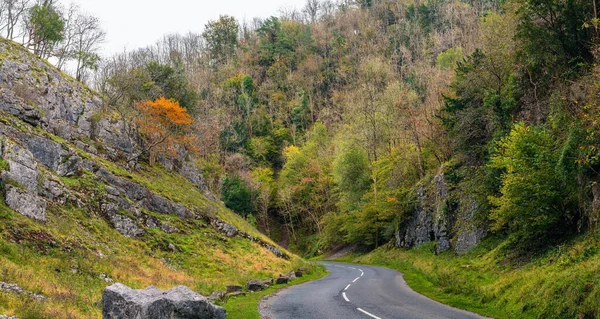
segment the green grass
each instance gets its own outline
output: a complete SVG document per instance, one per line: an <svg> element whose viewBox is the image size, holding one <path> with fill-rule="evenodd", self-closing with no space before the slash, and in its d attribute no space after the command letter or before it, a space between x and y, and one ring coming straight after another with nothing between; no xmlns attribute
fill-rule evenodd
<svg viewBox="0 0 600 319"><path fill-rule="evenodd" d="M259 292L248 293L244 296L240 296L232 297L225 301L220 303L227 311L228 318L243 319L260 319L258 308L260 301L264 297L275 293L282 288L303 283L321 278L327 274L326 270L323 266L314 264L310 272L287 285L275 285Z"/></svg>
<svg viewBox="0 0 600 319"><path fill-rule="evenodd" d="M495 318L600 318L600 279L596 276L600 271L600 258L598 254L600 243L600 235L592 234L581 237L536 257L515 259L503 240L493 239L487 240L471 252L463 256L456 256L452 251L435 256L432 244L411 250L383 247L363 256L356 255L345 257L341 261L361 263L383 266L401 271L408 284L416 291L436 300L452 306Z"/></svg>

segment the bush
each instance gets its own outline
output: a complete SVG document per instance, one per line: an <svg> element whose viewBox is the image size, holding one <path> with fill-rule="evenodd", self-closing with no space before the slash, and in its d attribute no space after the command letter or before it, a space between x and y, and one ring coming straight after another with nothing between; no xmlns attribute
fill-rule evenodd
<svg viewBox="0 0 600 319"><path fill-rule="evenodd" d="M222 199L226 207L234 211L241 216L245 217L255 211L253 203L253 194L251 189L242 178L236 175L232 177L227 176L223 182L221 191L222 195Z"/></svg>
<svg viewBox="0 0 600 319"><path fill-rule="evenodd" d="M489 167L502 170L500 196L490 196L490 201L493 206L490 217L493 221L493 230L506 229L513 239L517 239L520 245L533 238L540 239L548 236L550 231L557 229L557 225L570 219L569 209L572 196L569 192L569 183L574 183L574 179L568 178L567 173L559 165L560 154L555 137L542 127L527 126L522 123L517 123L508 136L500 141L497 152L490 160ZM569 228L561 227L562 233Z"/></svg>

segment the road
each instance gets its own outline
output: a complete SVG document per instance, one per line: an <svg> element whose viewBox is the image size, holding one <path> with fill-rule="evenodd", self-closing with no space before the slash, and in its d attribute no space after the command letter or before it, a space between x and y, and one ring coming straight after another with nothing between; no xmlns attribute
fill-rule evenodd
<svg viewBox="0 0 600 319"><path fill-rule="evenodd" d="M259 307L263 319L400 319L479 319L486 318L476 314L450 307L432 300L415 292L406 284L401 273L385 268L361 265L326 262L324 264L330 271L329 275L319 280L284 289L262 300Z"/></svg>

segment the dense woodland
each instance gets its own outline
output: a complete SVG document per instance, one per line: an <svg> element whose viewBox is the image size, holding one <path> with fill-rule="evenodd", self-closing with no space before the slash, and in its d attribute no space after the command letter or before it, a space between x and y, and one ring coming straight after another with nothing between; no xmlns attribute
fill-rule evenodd
<svg viewBox="0 0 600 319"><path fill-rule="evenodd" d="M60 61L77 60L76 78L85 79L106 97L106 107L145 135L145 152L135 159L153 163L158 158L175 158L182 153L197 154L210 191L269 236L296 251L309 255L349 244L371 249L389 242L398 226L415 207L416 187L442 171L456 194L468 194L480 202L479 218L495 234L520 249L543 248L580 233L598 230L600 202L600 70L597 65L599 26L596 1L575 0L424 0L388 0L330 1L308 0L302 10L283 10L278 17L241 22L225 15L205 25L201 34L168 35L152 46L98 60L97 47L104 35L98 27L89 47L78 47L67 31L76 29L64 7L47 0L25 9L20 17L23 43L41 56ZM0 31L13 39L14 18L6 7L29 1L3 0L0 9ZM41 32L56 24L33 23L53 12L60 23L54 33Z"/></svg>

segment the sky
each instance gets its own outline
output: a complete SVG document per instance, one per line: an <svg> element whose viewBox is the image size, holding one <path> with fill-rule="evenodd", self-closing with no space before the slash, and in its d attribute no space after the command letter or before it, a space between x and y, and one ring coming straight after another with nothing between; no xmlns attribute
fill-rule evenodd
<svg viewBox="0 0 600 319"><path fill-rule="evenodd" d="M77 3L82 11L90 13L100 18L102 25L107 33L107 38L104 44L102 54L106 56L115 53L147 46L153 44L165 35L173 33L202 32L204 26L208 21L218 19L220 15L228 15L236 17L240 22L244 20L250 21L255 17L266 18L277 14L281 8L296 8L300 10L307 0L195 0L63 0L63 4Z"/></svg>

